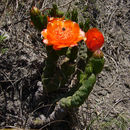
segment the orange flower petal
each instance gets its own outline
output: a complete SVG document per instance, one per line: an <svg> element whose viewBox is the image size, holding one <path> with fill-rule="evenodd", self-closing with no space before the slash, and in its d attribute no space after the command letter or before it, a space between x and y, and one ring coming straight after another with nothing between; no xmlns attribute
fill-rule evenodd
<svg viewBox="0 0 130 130"><path fill-rule="evenodd" d="M53 47L55 50L60 49L65 47L69 47L76 46L78 42L85 39L85 33L80 29L78 24L69 20L65 20L57 19L58 20L53 20L53 21L48 23L47 30L43 30L41 34L42 34L44 38L43 42L47 42L45 44L49 45L53 45Z"/></svg>
<svg viewBox="0 0 130 130"><path fill-rule="evenodd" d="M56 20L64 20L64 17L60 18L48 17L46 18L48 18L48 22L52 22Z"/></svg>

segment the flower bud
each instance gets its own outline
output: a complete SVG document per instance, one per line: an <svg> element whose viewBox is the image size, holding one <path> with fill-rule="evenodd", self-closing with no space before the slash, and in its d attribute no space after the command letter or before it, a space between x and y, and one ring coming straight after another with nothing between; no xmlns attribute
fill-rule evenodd
<svg viewBox="0 0 130 130"><path fill-rule="evenodd" d="M34 25L36 29L39 29L37 30L41 31L47 27L47 21L48 23L47 18L47 16L42 14L38 8L36 7L32 7L31 12L30 10L31 21L32 25Z"/></svg>
<svg viewBox="0 0 130 130"><path fill-rule="evenodd" d="M39 15L40 14L40 10L36 7L34 7L36 6L32 7L30 14L31 12L31 15Z"/></svg>
<svg viewBox="0 0 130 130"><path fill-rule="evenodd" d="M101 50L97 50L93 53L93 57L96 58L103 58L104 55L102 51Z"/></svg>
<svg viewBox="0 0 130 130"><path fill-rule="evenodd" d="M101 48L104 42L104 38L102 33L96 28L91 28L93 29L89 29L86 33L85 35L87 39L86 42L85 40L88 49L93 52Z"/></svg>

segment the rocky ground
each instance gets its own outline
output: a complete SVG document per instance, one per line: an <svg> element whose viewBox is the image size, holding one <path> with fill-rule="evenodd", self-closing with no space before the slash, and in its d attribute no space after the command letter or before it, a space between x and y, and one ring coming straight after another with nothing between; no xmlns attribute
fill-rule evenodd
<svg viewBox="0 0 130 130"><path fill-rule="evenodd" d="M41 83L41 75L44 64L44 60L46 56L45 50L41 39L40 33L38 32L30 25L29 12L32 6L36 6L41 9L53 6L51 4L56 2L60 9L64 11L70 10L76 7L80 15L79 20L85 21L83 20L89 17L92 22L91 26L99 28L103 32L105 39L105 43L102 49L106 59L104 70L98 76L94 89L86 102L77 110L73 113L71 113L71 117L67 117L60 121L53 122L43 127L42 129L57 130L66 130L70 129L77 130L126 130L130 129L130 59L130 32L129 28L130 12L130 0L106 0L108 1L100 0L68 0L64 1L60 0L32 0L28 1L24 0L0 0L0 34L6 35L6 38L0 42L0 127L3 128L7 127L12 128L29 128L28 123L29 116L35 113L36 116L42 113L47 113L43 116L47 116L54 108L53 99L55 95L44 95ZM40 101L35 103L38 94L42 97Z"/></svg>

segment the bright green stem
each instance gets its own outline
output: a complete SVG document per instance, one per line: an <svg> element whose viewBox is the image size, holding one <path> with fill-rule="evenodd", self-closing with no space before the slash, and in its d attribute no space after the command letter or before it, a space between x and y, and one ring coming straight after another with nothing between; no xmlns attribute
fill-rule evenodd
<svg viewBox="0 0 130 130"><path fill-rule="evenodd" d="M66 98L62 98L60 101L61 106L64 107L70 108L77 107L78 107L83 104L83 103L88 97L93 88L94 85L96 81L96 76L93 74L91 74L91 75L88 79L83 81L81 86L73 95Z"/></svg>
<svg viewBox="0 0 130 130"><path fill-rule="evenodd" d="M39 11L41 10L37 9L39 8L33 7L30 12L31 20L31 21L35 28L39 30L40 31L41 31L47 27L48 19L47 21L47 16L42 14L43 13Z"/></svg>

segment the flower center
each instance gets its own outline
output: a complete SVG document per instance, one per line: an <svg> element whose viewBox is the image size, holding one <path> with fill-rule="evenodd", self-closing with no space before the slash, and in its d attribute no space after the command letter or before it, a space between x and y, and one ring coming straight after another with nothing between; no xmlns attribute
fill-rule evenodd
<svg viewBox="0 0 130 130"><path fill-rule="evenodd" d="M63 31L67 30L63 27L62 30Z"/></svg>

